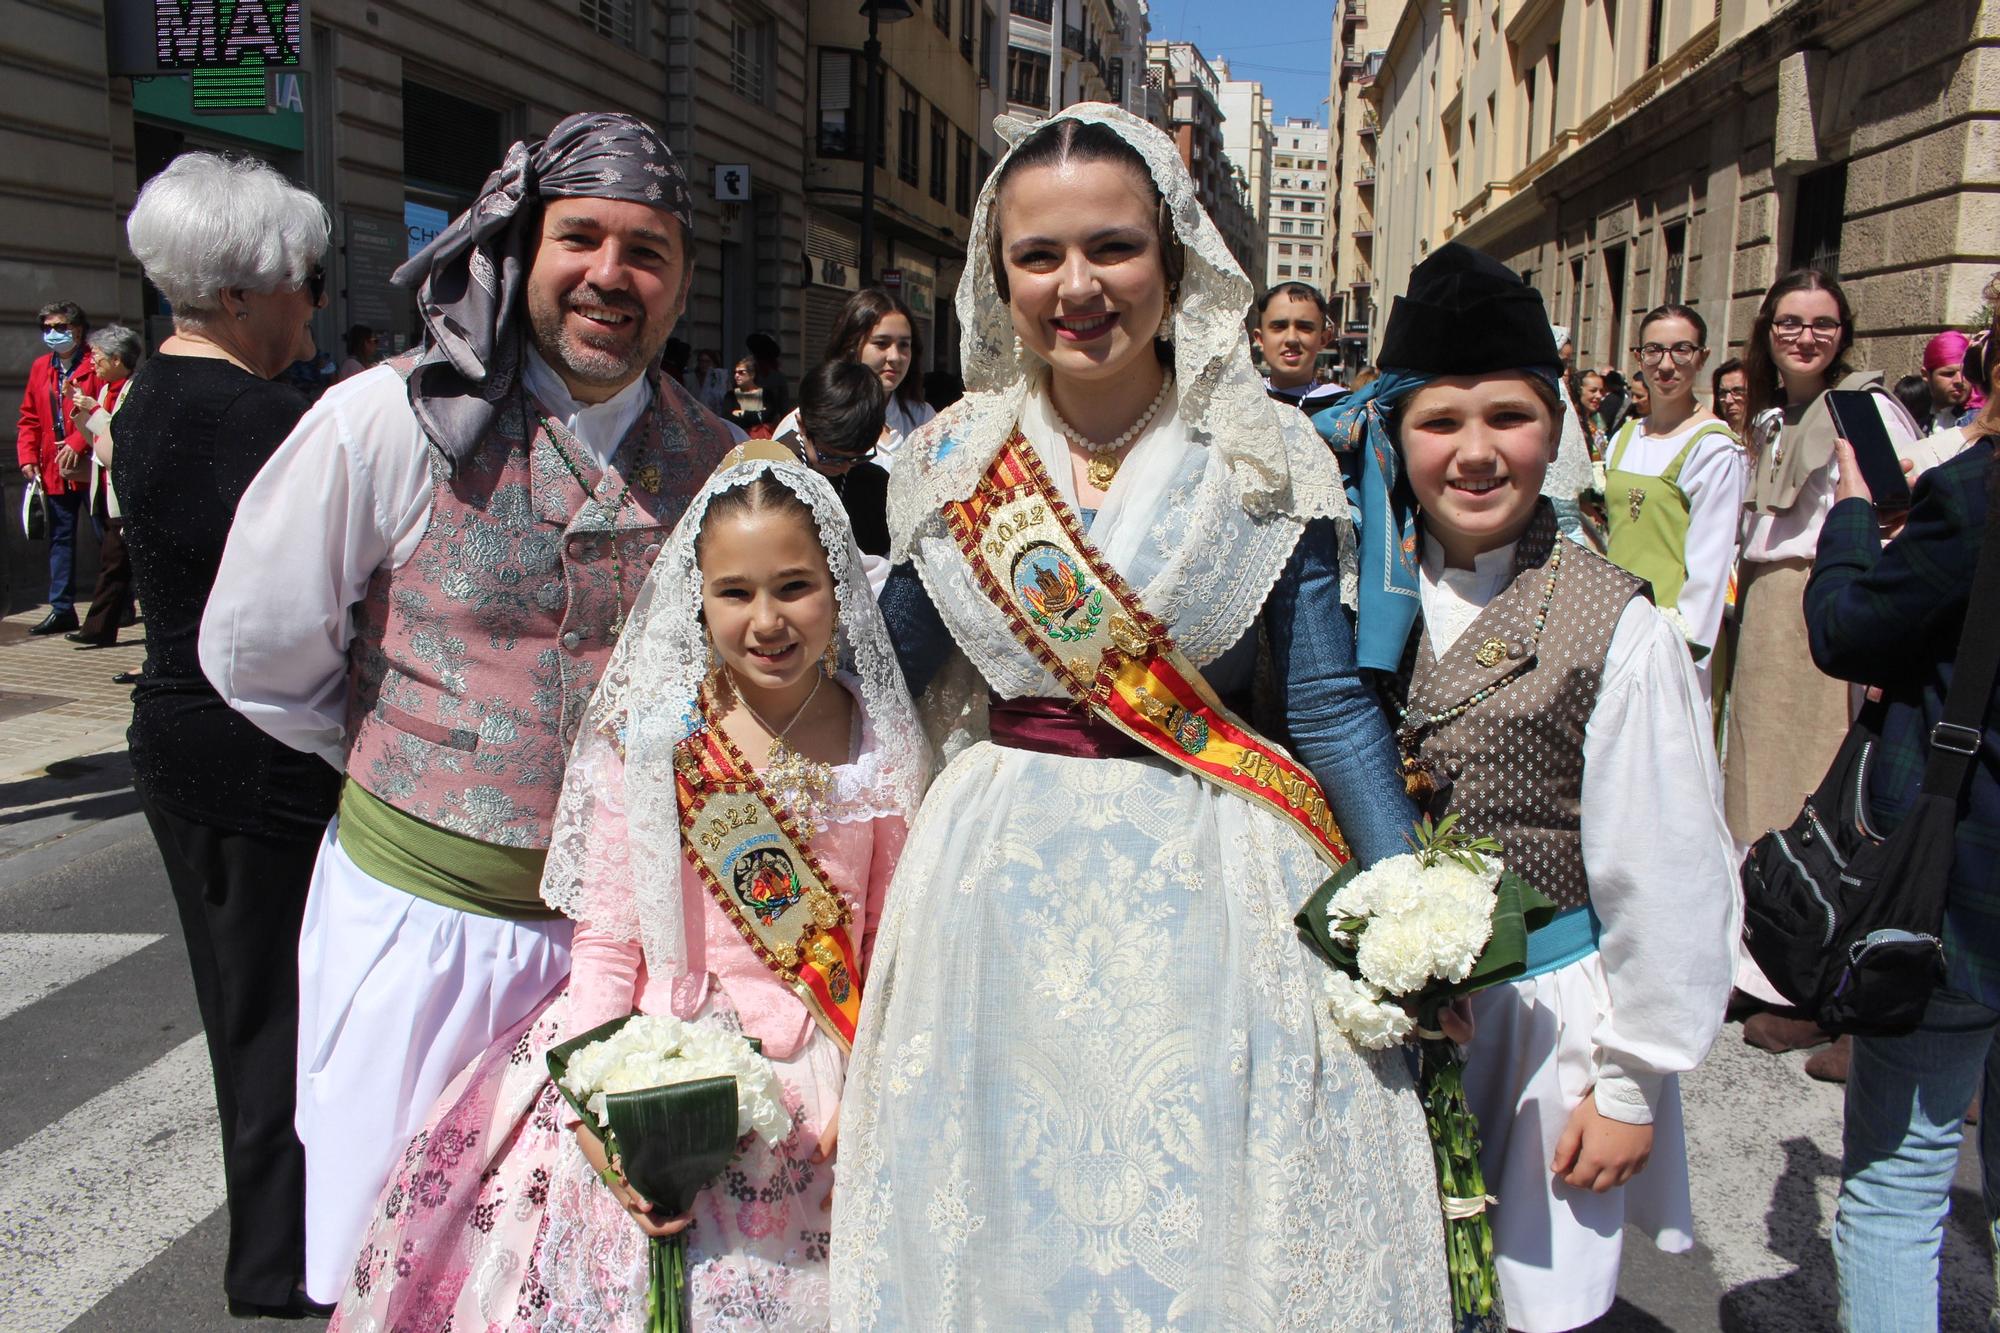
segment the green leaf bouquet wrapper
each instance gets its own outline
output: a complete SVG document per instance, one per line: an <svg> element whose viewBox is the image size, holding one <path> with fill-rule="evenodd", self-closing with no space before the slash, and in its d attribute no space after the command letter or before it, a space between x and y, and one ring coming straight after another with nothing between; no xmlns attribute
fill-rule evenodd
<svg viewBox="0 0 2000 1333"><path fill-rule="evenodd" d="M605 1095L606 1126L562 1083L573 1054L616 1033L636 1015L629 1015L601 1025L547 1050L547 1066L559 1092L618 1161L628 1183L638 1194L671 1216L687 1211L698 1194L733 1160L739 1144L737 1079L725 1076ZM681 1333L686 1281L685 1234L649 1239L648 1333ZM744 1038L753 1048L762 1049L754 1038Z"/></svg>
<svg viewBox="0 0 2000 1333"><path fill-rule="evenodd" d="M1457 984L1435 981L1412 997L1419 1026L1418 1090L1433 1148L1444 1226L1448 1269L1459 1333L1504 1329L1485 1183L1479 1161L1479 1128L1464 1091L1462 1051L1437 1030L1439 1013L1455 999L1519 977L1526 969L1527 936L1555 918L1556 904L1515 874L1503 869L1497 884L1491 937L1467 977ZM1354 861L1322 884L1294 919L1305 942L1337 970L1358 979L1357 942L1338 939L1328 912L1333 897L1362 870Z"/></svg>

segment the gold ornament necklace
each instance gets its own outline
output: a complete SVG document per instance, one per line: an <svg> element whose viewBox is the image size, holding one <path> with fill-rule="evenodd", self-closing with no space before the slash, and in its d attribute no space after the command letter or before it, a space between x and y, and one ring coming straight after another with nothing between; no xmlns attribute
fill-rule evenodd
<svg viewBox="0 0 2000 1333"><path fill-rule="evenodd" d="M1134 423L1124 432L1111 441L1101 444L1091 440L1066 422L1055 408L1052 397L1049 402L1050 415L1065 438L1090 454L1086 467L1086 475L1090 485L1101 492L1109 490L1123 461L1121 451L1134 442L1152 422L1166 402L1173 383L1173 376L1163 375L1162 383L1154 398Z"/></svg>
<svg viewBox="0 0 2000 1333"><path fill-rule="evenodd" d="M783 728L773 728L750 703L742 690L731 683L730 689L755 723L770 736L764 767L759 775L768 793L791 815L805 839L810 840L816 830L815 817L832 786L832 766L809 758L786 742L786 736L810 707L828 676L820 671L806 697Z"/></svg>

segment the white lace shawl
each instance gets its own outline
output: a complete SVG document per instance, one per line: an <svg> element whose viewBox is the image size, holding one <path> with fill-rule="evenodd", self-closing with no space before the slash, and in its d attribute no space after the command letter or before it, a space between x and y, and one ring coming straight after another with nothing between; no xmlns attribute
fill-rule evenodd
<svg viewBox="0 0 2000 1333"><path fill-rule="evenodd" d="M1251 358L1243 321L1255 294L1216 227L1197 202L1194 185L1171 139L1149 123L1108 104L1084 103L1066 108L1055 118L1107 125L1139 153L1166 203L1187 259L1172 318L1176 409L1189 434L1224 457L1242 509L1257 518L1282 513L1302 519L1347 515L1346 498L1328 450L1289 447L1283 414L1300 414L1269 399ZM965 398L909 438L892 476L888 508L893 562L905 560L918 526L948 502L968 497L1015 428L1032 385L1045 376L1046 366L1020 345L993 273L988 239L997 224L997 184L1004 172L997 168L988 178L973 215L966 268L954 300L962 330L961 357L967 390ZM1041 126L1002 116L995 127L1015 147Z"/></svg>
<svg viewBox="0 0 2000 1333"><path fill-rule="evenodd" d="M881 614L877 608L842 504L824 478L798 462L755 459L726 464L705 484L677 525L636 599L631 617L592 699L566 770L542 884L543 900L576 921L641 945L651 973L670 977L684 970L685 948L681 901L681 835L673 763L674 748L700 724L699 691L710 667L710 646L700 618L702 577L695 542L713 497L769 473L809 505L836 584L840 674L858 693L873 744L864 746L864 762L837 771L834 820L895 813L913 820L929 775L928 753ZM613 836L599 818L624 819L625 836Z"/></svg>

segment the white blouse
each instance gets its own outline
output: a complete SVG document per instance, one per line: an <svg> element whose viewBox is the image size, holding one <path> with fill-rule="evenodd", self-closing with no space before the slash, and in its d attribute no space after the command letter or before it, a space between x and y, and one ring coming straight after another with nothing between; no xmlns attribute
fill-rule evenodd
<svg viewBox="0 0 2000 1333"><path fill-rule="evenodd" d="M1682 637L1659 611L1643 599L1633 599L1614 628L1597 699L1585 727L1581 806L1582 855L1591 900L1602 926L1599 954L1609 996L1589 1037L1598 1078L1595 1099L1600 1113L1628 1123L1650 1123L1663 1077L1695 1068L1715 1038L1729 993L1741 913L1735 875L1740 855L1726 827L1710 720ZM1513 578L1514 546L1482 554L1471 571L1446 569L1437 543L1426 537L1419 589L1433 653L1446 651Z"/></svg>

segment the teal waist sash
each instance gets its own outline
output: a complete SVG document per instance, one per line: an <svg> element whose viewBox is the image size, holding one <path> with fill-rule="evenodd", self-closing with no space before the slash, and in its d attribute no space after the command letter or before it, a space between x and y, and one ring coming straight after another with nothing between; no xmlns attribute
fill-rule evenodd
<svg viewBox="0 0 2000 1333"><path fill-rule="evenodd" d="M1526 946L1526 964L1524 972L1513 980L1523 980L1554 971L1587 957L1598 949L1602 926L1592 907L1586 906L1561 911L1545 926L1528 934Z"/></svg>

